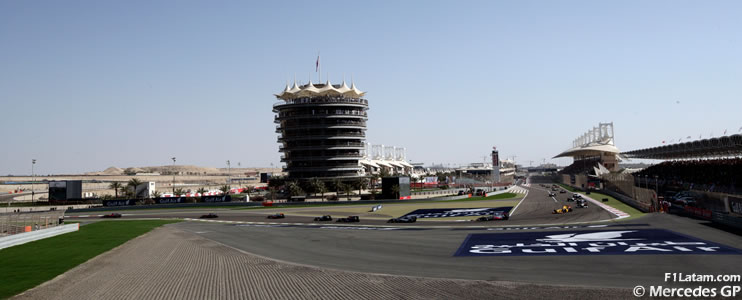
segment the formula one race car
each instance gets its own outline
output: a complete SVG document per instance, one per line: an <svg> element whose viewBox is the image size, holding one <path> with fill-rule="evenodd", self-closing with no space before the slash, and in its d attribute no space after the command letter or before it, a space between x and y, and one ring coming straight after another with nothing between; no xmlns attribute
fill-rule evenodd
<svg viewBox="0 0 742 300"><path fill-rule="evenodd" d="M401 216L403 217L389 219L387 222L388 223L412 223L416 222L417 217L413 216Z"/></svg>
<svg viewBox="0 0 742 300"><path fill-rule="evenodd" d="M282 213L278 213L271 215L267 216L268 219L276 219L285 218L285 215Z"/></svg>
<svg viewBox="0 0 742 300"><path fill-rule="evenodd" d="M568 212L572 212L574 210L570 207L572 206L564 205L562 208L553 210L552 214L563 214Z"/></svg>
<svg viewBox="0 0 742 300"><path fill-rule="evenodd" d="M576 200L576 198L572 197L568 197L566 201L568 202L572 202Z"/></svg>
<svg viewBox="0 0 742 300"><path fill-rule="evenodd" d="M320 217L316 217L315 216L314 221L332 221L332 217L329 215L324 215Z"/></svg>
<svg viewBox="0 0 742 300"><path fill-rule="evenodd" d="M360 221L359 216L350 216L346 218L340 218L335 222L347 223L354 222L358 222Z"/></svg>
<svg viewBox="0 0 742 300"><path fill-rule="evenodd" d="M494 211L492 214L478 218L477 221L491 221L504 220L508 220L509 218L508 214L506 212L500 211Z"/></svg>
<svg viewBox="0 0 742 300"><path fill-rule="evenodd" d="M549 192L548 197L554 197L557 195L553 192Z"/></svg>
<svg viewBox="0 0 742 300"><path fill-rule="evenodd" d="M109 213L111 214L102 215L101 218L121 218L122 216L121 214L117 213Z"/></svg>
<svg viewBox="0 0 742 300"><path fill-rule="evenodd" d="M218 215L217 215L213 213L211 213L204 215L200 216L200 218L204 219L211 218L218 218Z"/></svg>
<svg viewBox="0 0 742 300"><path fill-rule="evenodd" d="M587 202L585 199L578 199L576 202L576 206L579 208L586 208L588 207Z"/></svg>
<svg viewBox="0 0 742 300"><path fill-rule="evenodd" d="M562 189L561 191L560 189L560 193L566 193L566 191Z"/></svg>

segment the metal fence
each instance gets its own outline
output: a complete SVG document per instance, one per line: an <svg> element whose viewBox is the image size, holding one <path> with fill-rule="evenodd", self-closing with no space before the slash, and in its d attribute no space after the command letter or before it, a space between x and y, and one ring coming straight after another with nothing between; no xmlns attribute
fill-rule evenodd
<svg viewBox="0 0 742 300"><path fill-rule="evenodd" d="M47 211L43 212L10 213L0 214L0 237L10 235L49 228L57 226L63 221L64 211Z"/></svg>

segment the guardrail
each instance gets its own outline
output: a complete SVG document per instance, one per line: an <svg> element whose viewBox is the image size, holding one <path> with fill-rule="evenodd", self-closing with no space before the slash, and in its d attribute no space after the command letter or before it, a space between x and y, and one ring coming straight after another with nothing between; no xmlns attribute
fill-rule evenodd
<svg viewBox="0 0 742 300"><path fill-rule="evenodd" d="M6 248L14 246L23 244L34 241L79 230L79 222L74 224L62 225L45 229L35 230L31 231L3 237L0 237L0 249Z"/></svg>
<svg viewBox="0 0 742 300"><path fill-rule="evenodd" d="M597 192L606 194L640 211L645 213L650 212L651 208L631 198L620 193L604 189L597 191Z"/></svg>
<svg viewBox="0 0 742 300"><path fill-rule="evenodd" d="M60 225L59 220L64 216L64 210L46 210L48 211L36 212L6 213L0 214L0 236L18 234L34 230L44 229Z"/></svg>
<svg viewBox="0 0 742 300"><path fill-rule="evenodd" d="M263 206L263 202L226 202L224 203L186 203L164 204L145 205L123 206L117 206L98 208L77 209L67 210L67 213L88 212L106 211L129 210L156 208L181 208L204 207L259 207ZM364 200L346 201L325 201L317 202L313 201L309 202L282 202L274 201L272 206L315 205L336 205L363 204L392 203L413 203L429 201L449 200L464 199L472 196L469 194L459 196L435 197L429 198L405 200L389 199Z"/></svg>
<svg viewBox="0 0 742 300"><path fill-rule="evenodd" d="M712 212L711 220L713 222L736 228L738 229L742 229L742 217L733 216L727 213Z"/></svg>

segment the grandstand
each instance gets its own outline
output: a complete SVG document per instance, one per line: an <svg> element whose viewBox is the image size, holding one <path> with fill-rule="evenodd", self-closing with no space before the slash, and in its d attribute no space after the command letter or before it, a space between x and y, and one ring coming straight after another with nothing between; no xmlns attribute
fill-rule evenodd
<svg viewBox="0 0 742 300"><path fill-rule="evenodd" d="M574 161L571 165L566 167L558 173L570 176L570 184L580 187L584 187L588 182L579 183L575 181L574 175L585 175L593 178L597 178L602 174L617 170L620 152L614 143L614 137L613 122L600 124L573 141L571 148L555 156L554 158L565 157L572 157Z"/></svg>
<svg viewBox="0 0 742 300"><path fill-rule="evenodd" d="M560 182L581 189L596 189L642 211L650 212L663 210L702 218L726 225L742 228L742 166L742 135L737 134L623 152L619 151L613 143L613 123L602 123L574 141L572 147L554 157L573 157L574 163L560 171ZM661 160L664 161L634 173L618 168L618 162L629 158Z"/></svg>
<svg viewBox="0 0 742 300"><path fill-rule="evenodd" d="M674 144L631 151L622 153L622 155L629 158L656 159L668 160L673 159L700 159L713 158L736 157L742 156L742 135L738 134L732 135Z"/></svg>
<svg viewBox="0 0 742 300"><path fill-rule="evenodd" d="M732 194L742 194L742 135L733 135L694 141L631 151L623 153L626 157L645 159L659 159L665 161L645 169L635 174L637 185L647 184L651 182L657 186L658 191L673 190L691 190Z"/></svg>

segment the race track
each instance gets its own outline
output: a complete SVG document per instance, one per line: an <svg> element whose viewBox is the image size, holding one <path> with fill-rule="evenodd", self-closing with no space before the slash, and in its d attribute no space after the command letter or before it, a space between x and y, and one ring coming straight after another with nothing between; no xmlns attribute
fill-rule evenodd
<svg viewBox="0 0 742 300"><path fill-rule="evenodd" d="M570 193L556 194L555 198L548 197L545 188L527 186L528 194L516 207L510 220L497 222L420 221L412 224L388 224L382 219L361 218L361 222L348 225L334 223L318 224L307 216L293 216L300 211L319 211L314 207L284 209L287 219L267 220L266 216L279 210L200 210L186 209L176 210L124 211L124 218L195 218L204 213L213 211L220 215L217 220L184 222L168 226L186 233L204 238L241 251L288 263L314 266L327 270L446 279L477 280L542 285L575 286L598 290L606 288L630 288L640 284L674 284L664 282L664 273L669 272L708 274L738 274L738 266L742 264L742 237L708 226L705 222L672 215L652 214L626 221L615 219L615 215L594 205L565 214L551 214L552 210L567 204L574 206L574 202L564 202ZM690 238L689 244L703 244L705 247L678 246L671 250L648 248L638 252L591 255L580 248L571 255L457 256L457 252L473 234L491 234L496 241L507 236L565 234L614 232L632 234L661 232L666 235L657 238L662 243L671 237ZM451 203L451 207L458 207L456 203ZM722 250L730 253L718 254Z"/></svg>

